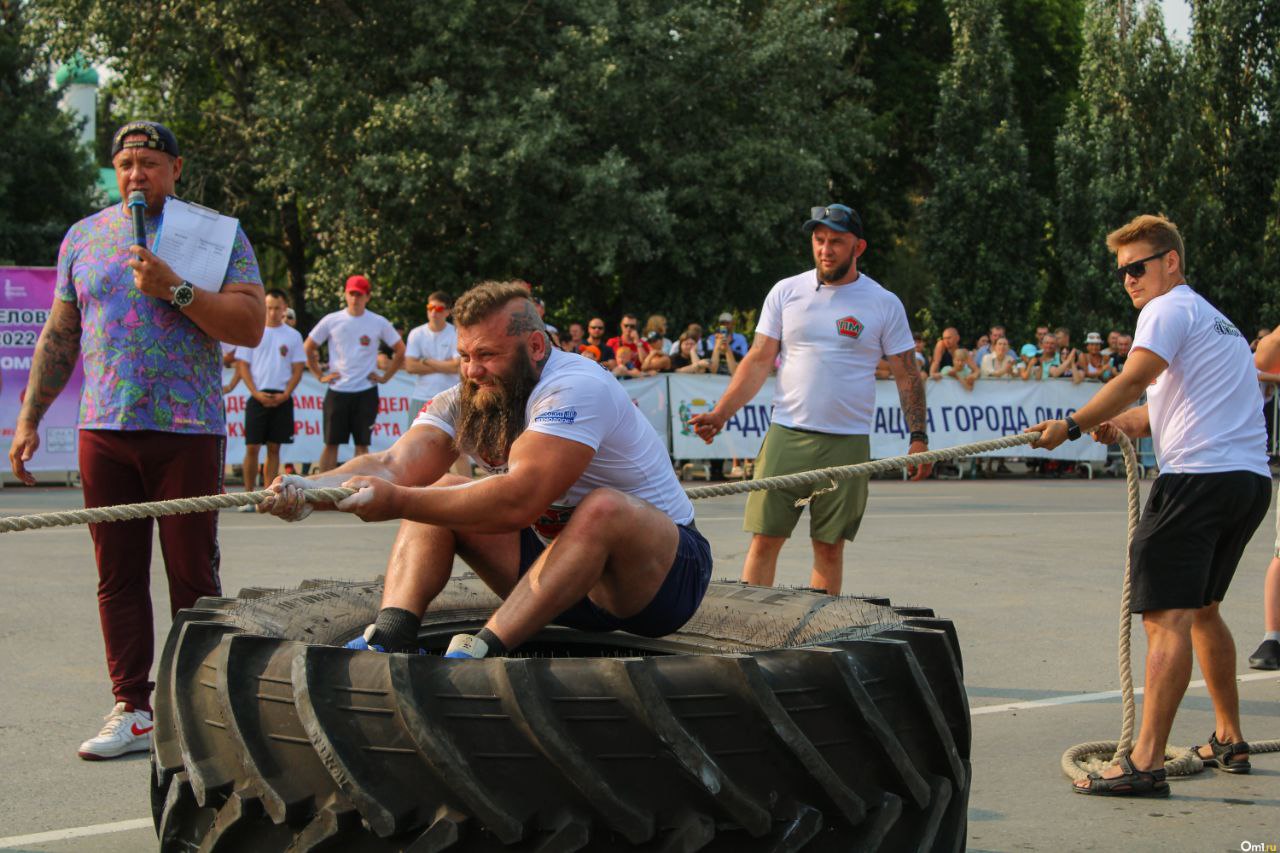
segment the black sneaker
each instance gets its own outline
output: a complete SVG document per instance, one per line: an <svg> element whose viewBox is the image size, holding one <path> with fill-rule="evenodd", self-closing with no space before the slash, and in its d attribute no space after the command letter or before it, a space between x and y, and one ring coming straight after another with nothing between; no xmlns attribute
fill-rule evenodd
<svg viewBox="0 0 1280 853"><path fill-rule="evenodd" d="M1249 659L1250 668L1261 670L1275 670L1280 669L1280 641L1272 640L1265 640Z"/></svg>

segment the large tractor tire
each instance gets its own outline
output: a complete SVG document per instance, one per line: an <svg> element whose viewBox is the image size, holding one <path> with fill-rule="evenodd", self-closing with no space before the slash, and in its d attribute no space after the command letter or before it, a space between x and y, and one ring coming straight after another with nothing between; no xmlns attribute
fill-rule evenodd
<svg viewBox="0 0 1280 853"><path fill-rule="evenodd" d="M374 618L382 584L309 582L297 590L244 590L237 599L204 599L176 617L158 667L152 764L153 812L162 851L446 851L450 853L588 851L742 851L963 850L970 775L970 721L954 629L925 608L892 608L883 600L713 582L697 615L677 634L659 639L548 628L508 658L456 662L438 656L355 652L340 648ZM425 615L420 635L425 649L439 653L456 632L477 630L500 602L474 577L452 580Z"/></svg>

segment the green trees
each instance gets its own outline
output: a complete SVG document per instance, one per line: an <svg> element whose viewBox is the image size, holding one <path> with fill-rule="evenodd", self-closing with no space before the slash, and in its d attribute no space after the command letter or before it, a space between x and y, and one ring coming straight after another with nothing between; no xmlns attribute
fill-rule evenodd
<svg viewBox="0 0 1280 853"><path fill-rule="evenodd" d="M1056 141L1058 186L1053 247L1062 273L1061 286L1045 290L1043 312L1046 322L1064 322L1080 331L1131 326L1132 304L1109 271L1116 264L1105 245L1105 234L1141 213L1163 212L1181 225L1183 208L1172 179L1179 170L1173 140L1195 109L1190 103L1182 111L1171 106L1170 94L1178 89L1183 75L1181 53L1168 41L1158 5L1125 0L1090 0L1084 22L1085 40L1080 72L1080 96L1071 108Z"/></svg>
<svg viewBox="0 0 1280 853"><path fill-rule="evenodd" d="M1179 159L1180 222L1188 240L1188 279L1250 336L1258 325L1274 326L1280 319L1280 6L1267 0L1200 0L1194 6L1194 25L1185 84L1170 105L1184 128L1175 138L1175 153Z"/></svg>
<svg viewBox="0 0 1280 853"><path fill-rule="evenodd" d="M77 144L71 122L58 108L58 94L49 88L48 71L24 42L23 4L14 0L0 0L0 151L5 152L0 158L0 264L35 265L53 263L66 228L90 210L89 192L95 177L87 157Z"/></svg>
<svg viewBox="0 0 1280 853"><path fill-rule="evenodd" d="M932 273L937 277L929 308L938 322L957 326L966 340L996 321L1015 327L1023 323L1039 288L1038 257L1044 217L1042 199L1031 186L1026 147L1014 105L1011 83L1012 64L996 0L950 0L954 57L942 76L939 107L935 123L937 148L927 161L935 183L926 203L923 242Z"/></svg>
<svg viewBox="0 0 1280 853"><path fill-rule="evenodd" d="M724 307L755 307L770 283L811 263L799 226L809 205L841 200L859 207L869 228L868 271L900 294L912 314L928 306L934 326L957 324L970 337L997 320L1019 334L1038 321L1101 329L1132 320L1132 309L1106 273L1105 233L1139 211L1163 210L1184 228L1192 280L1244 327L1280 312L1280 101L1276 76L1280 6L1266 0L1197 1L1194 36L1186 47L1167 40L1155 0L734 0L564 0L428 3L418 1L176 0L131 15L107 0L27 0L20 6L31 22L25 43L18 38L17 4L2 0L0 132L13 139L0 166L0 257L19 258L8 235L17 234L30 262L51 263L57 236L83 211L58 188L88 186L45 140L70 136L43 90L43 116L61 130L32 130L33 53L61 61L79 50L112 68L102 129L140 115L164 119L182 138L188 162L182 194L242 218L273 284L288 286L311 318L338 305L340 282L354 270L372 275L380 309L402 323L421 322L421 302L432 289L459 290L482 278L520 276L536 283L557 321L629 309L702 319Z"/></svg>
<svg viewBox="0 0 1280 853"><path fill-rule="evenodd" d="M676 317L700 317L727 304L754 305L773 281L807 261L800 225L810 205L827 202L831 185L859 188L874 146L860 99L865 87L850 69L840 32L829 25L830 9L797 0L763 3L649 2L433 3L387 0L352 6L333 0L322 14L288 1L207 3L179 0L140 24L102 0L37 0L48 37L64 50L87 42L118 61L133 106L153 105L187 141L194 181L184 192L243 217L272 268L294 270L299 245L315 314L338 302L341 280L357 269L373 276L381 311L418 323L426 294L437 288L458 291L481 278L521 276L537 284L556 313L663 309Z"/></svg>

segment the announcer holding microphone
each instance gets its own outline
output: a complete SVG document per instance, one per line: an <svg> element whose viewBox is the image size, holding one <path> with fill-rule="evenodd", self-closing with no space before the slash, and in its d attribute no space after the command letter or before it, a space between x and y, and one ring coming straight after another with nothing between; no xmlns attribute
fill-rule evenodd
<svg viewBox="0 0 1280 853"><path fill-rule="evenodd" d="M73 225L59 251L55 299L33 355L30 376L10 452L11 469L28 485L36 480L25 468L40 444L39 423L83 357L84 383L79 416L79 462L86 508L220 493L226 429L222 403L220 341L252 348L262 337L266 311L255 253L239 227L220 291L196 289L144 246L135 245L134 220L126 202L106 208ZM153 522L147 519L89 525L99 571L98 602L115 705L98 735L80 745L80 757L96 761L149 749L151 738L150 672L154 644L149 579ZM168 128L154 122L136 121L119 128L112 141L112 162L122 199L140 191L145 201L145 237L152 246L183 166L176 138ZM216 511L160 518L159 532L169 584L171 612L193 605L199 596L220 594Z"/></svg>

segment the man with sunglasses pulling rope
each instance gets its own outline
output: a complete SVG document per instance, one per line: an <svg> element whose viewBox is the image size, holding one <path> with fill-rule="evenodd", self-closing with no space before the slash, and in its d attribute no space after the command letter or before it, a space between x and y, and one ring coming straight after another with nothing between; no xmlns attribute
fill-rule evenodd
<svg viewBox="0 0 1280 853"><path fill-rule="evenodd" d="M1042 434L1033 446L1051 449L1090 430L1097 441L1113 444L1121 432L1132 438L1152 436L1160 469L1131 546L1131 611L1142 613L1148 644L1141 730L1130 753L1113 766L1074 784L1076 793L1110 796L1166 797L1170 794L1164 768L1165 749L1179 703L1190 681L1193 648L1206 681L1217 721L1208 743L1196 749L1205 763L1231 773L1249 773L1249 747L1241 734L1234 639L1218 611L1243 550L1269 509L1271 485L1261 400L1252 353L1237 327L1185 283L1183 241L1175 225L1163 217L1143 215L1107 236L1107 246L1118 255L1117 275L1139 313L1133 346L1123 371L1072 416L1031 426ZM1148 404L1128 409L1145 391Z"/></svg>
<svg viewBox="0 0 1280 853"><path fill-rule="evenodd" d="M913 453L927 450L925 397L913 339L901 300L858 269L857 261L867 247L859 214L843 204L814 208L802 229L810 236L815 268L777 283L766 298L753 344L718 403L712 410L690 419L699 436L709 443L723 428L727 420L759 391L781 353L771 422L754 469L756 479L868 461L875 400L875 370L881 359L887 359L898 389ZM867 477L845 480L833 491L822 493L810 504L810 535L815 556L810 585L838 595L842 582L844 542L855 538L867 502ZM793 504L813 490L806 488L752 492L748 500L743 529L754 533L743 570L743 581L772 586L779 552L798 521L802 509ZM916 479L928 476L930 466L921 466Z"/></svg>

